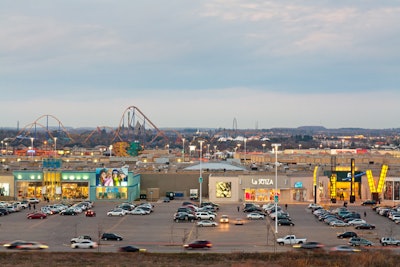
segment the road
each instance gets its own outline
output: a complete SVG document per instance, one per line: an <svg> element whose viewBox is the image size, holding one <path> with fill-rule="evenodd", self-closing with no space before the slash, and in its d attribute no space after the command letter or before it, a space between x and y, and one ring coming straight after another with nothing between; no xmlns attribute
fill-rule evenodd
<svg viewBox="0 0 400 267"><path fill-rule="evenodd" d="M89 235L100 244L96 251L105 252L116 252L118 247L129 244L146 249L150 252L180 252L184 251L182 244L195 239L206 239L212 241L213 249L208 252L230 253L235 252L278 252L294 249L289 246L278 246L275 242L275 222L268 218L264 220L246 220L246 213L236 211L238 204L222 204L218 213L218 218L223 214L229 215L231 219L241 218L245 219L245 225L224 224L217 227L196 227L195 223L183 222L177 223L172 220L173 214L181 204L182 200L175 200L168 203L154 202L154 212L149 215L128 215L121 217L106 217L106 212L118 204L101 202L95 203L96 217L86 217L82 214L75 216L66 216L54 215L42 220L30 220L26 219L27 210L6 216L0 217L1 244L17 239L39 241L50 245L48 251L75 251L70 248L70 239L78 235ZM341 244L346 244L347 240L338 239L336 235L341 232L350 230L354 231L354 227L346 227L334 228L316 220L316 219L307 208L307 204L288 204L288 211L293 219L295 227L279 226L276 236L281 237L287 234L294 234L309 241L318 241L326 245L326 249ZM377 214L369 207L352 204L348 208L361 213L367 211L366 221L377 225L377 230L356 230L360 235L374 242L378 248L382 248L379 244L379 238L383 236L400 236L400 226ZM114 232L124 237L124 241L100 241L99 236L104 232ZM6 251L5 247L0 249Z"/></svg>

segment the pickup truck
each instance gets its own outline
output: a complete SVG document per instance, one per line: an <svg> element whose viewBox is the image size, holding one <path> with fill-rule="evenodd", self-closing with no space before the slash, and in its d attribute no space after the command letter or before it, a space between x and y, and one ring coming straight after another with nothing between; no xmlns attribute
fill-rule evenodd
<svg viewBox="0 0 400 267"><path fill-rule="evenodd" d="M75 243L79 243L84 240L91 240L91 237L87 235L82 235L75 238L72 238L70 242L71 242L71 244Z"/></svg>
<svg viewBox="0 0 400 267"><path fill-rule="evenodd" d="M400 240L398 239L392 238L394 237L382 237L380 240L380 242L382 246L393 245L400 246Z"/></svg>
<svg viewBox="0 0 400 267"><path fill-rule="evenodd" d="M306 243L307 239L305 238L296 238L296 236L294 235L286 235L286 236L282 238L279 238L275 241L280 245L286 245L286 244L290 245L297 244L301 244Z"/></svg>

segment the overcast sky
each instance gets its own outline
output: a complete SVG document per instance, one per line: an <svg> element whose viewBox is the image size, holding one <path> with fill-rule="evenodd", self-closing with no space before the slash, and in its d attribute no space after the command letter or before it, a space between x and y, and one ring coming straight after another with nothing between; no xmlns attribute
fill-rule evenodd
<svg viewBox="0 0 400 267"><path fill-rule="evenodd" d="M32 123L43 115L49 114L59 119L64 126L77 127L118 126L127 107L137 107L156 127L232 128L236 119L238 129L267 129L277 127L324 126L328 128L355 127L379 129L400 127L400 0L368 0L336 1L306 0L300 1L226 0L118 0L42 0L20 1L16 0L0 2L0 88L1 92L0 127L21 127ZM55 119L48 124L58 124Z"/></svg>

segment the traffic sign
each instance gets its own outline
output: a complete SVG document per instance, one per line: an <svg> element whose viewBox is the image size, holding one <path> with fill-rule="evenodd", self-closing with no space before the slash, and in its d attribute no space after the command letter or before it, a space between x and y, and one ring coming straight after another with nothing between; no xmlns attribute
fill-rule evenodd
<svg viewBox="0 0 400 267"><path fill-rule="evenodd" d="M203 182L203 178L201 177L199 177L199 183L202 183Z"/></svg>
<svg viewBox="0 0 400 267"><path fill-rule="evenodd" d="M276 195L274 197L274 202L277 203L278 203L279 199L279 197L280 196Z"/></svg>

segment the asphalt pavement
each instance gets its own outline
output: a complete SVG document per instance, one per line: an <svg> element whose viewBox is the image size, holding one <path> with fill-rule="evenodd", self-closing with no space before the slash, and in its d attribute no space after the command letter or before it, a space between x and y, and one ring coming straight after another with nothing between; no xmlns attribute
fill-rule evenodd
<svg viewBox="0 0 400 267"><path fill-rule="evenodd" d="M97 217L87 217L83 214L75 216L50 215L47 219L26 220L27 210L0 217L0 227L1 235L0 240L2 244L18 239L42 242L50 246L48 251L77 251L70 248L70 239L79 235L90 235L94 241L99 242L99 247L94 250L101 252L116 252L120 246L131 245L147 249L148 252L184 252L183 244L198 239L210 240L213 244L213 248L207 251L224 253L241 252L276 252L292 250L291 246L278 246L274 239L289 234L294 234L309 241L318 241L325 245L326 250L336 245L347 244L347 240L338 239L336 235L341 232L352 230L375 243L375 248L382 248L379 243L379 238L383 236L395 236L400 237L400 225L395 224L387 218L378 215L369 207L365 207L358 204L350 204L348 208L358 212L370 223L376 224L376 230L354 230L354 227L331 227L317 220L307 208L308 203L301 204L289 203L287 209L296 226L279 226L275 229L275 222L269 218L262 220L246 220L246 213L236 210L238 206L242 207L242 203L221 204L218 212L217 221L224 214L229 216L231 223L227 224L220 224L216 227L197 227L195 223L173 221L173 214L184 200L174 200L168 203L160 202L151 202L154 206L154 212L148 215L126 215L122 217L108 217L106 213L120 203L116 202L96 202L94 207ZM111 232L121 235L124 239L120 241L102 241L99 237L104 232ZM232 221L238 218L244 219L244 225L234 225ZM331 209L342 205L338 204L326 207ZM46 204L38 203L37 209ZM80 249L78 251L94 251ZM3 246L0 250L7 251ZM208 253L205 249L200 251Z"/></svg>

